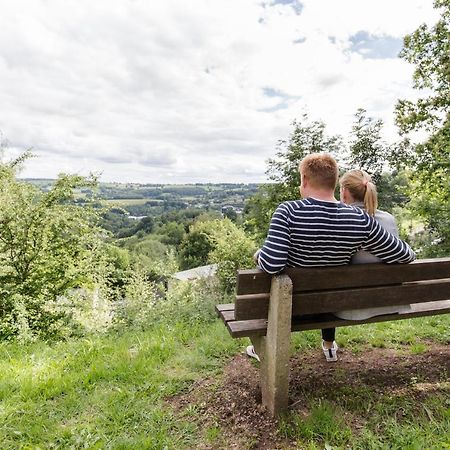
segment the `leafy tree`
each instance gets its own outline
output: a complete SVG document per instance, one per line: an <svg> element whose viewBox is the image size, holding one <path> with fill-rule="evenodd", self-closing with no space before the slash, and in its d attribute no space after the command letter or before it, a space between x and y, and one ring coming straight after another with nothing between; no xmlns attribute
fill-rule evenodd
<svg viewBox="0 0 450 450"><path fill-rule="evenodd" d="M415 200L416 211L424 218L430 232L436 237L432 241L435 247L428 250L434 254L450 254L450 225L448 215L450 208L450 0L435 0L434 6L441 9L441 19L432 27L423 24L413 33L404 38L404 46L400 56L415 66L413 78L415 88L422 92L423 96L416 101L400 100L396 108L396 120L401 132L406 133L423 129L431 134L425 142L415 146L407 163L412 170L413 186L412 194Z"/></svg>
<svg viewBox="0 0 450 450"><path fill-rule="evenodd" d="M410 200L407 194L408 186L408 179L405 172L401 170L397 170L396 166L401 167L400 162L405 154L400 148L402 143L390 145L383 141L381 134L383 126L383 120L366 116L366 111L360 107L355 114L355 121L350 135L348 156L345 159L345 164L343 171L350 169L360 169L370 173L377 186L378 200L381 209L393 212L392 211L395 206L403 206ZM394 166L394 170L387 170Z"/></svg>
<svg viewBox="0 0 450 450"><path fill-rule="evenodd" d="M203 221L194 223L189 229L189 233L186 234L180 246L180 252L179 256L181 269L184 270L197 267L208 264L208 256L213 248L213 245L211 239L217 221Z"/></svg>
<svg viewBox="0 0 450 450"><path fill-rule="evenodd" d="M106 229L114 235L114 237L120 238L132 236L136 231L136 221L128 217L125 210L117 208L113 208L106 211L101 215L100 223L102 228ZM96 205L99 209L104 208L100 205Z"/></svg>
<svg viewBox="0 0 450 450"><path fill-rule="evenodd" d="M378 202L380 209L393 213L394 208L404 206L411 201L408 194L409 190L409 178L407 172L395 170L391 172L384 172L378 179L376 183L378 196Z"/></svg>
<svg viewBox="0 0 450 450"><path fill-rule="evenodd" d="M254 267L254 263L252 257L257 247L255 242L246 234L244 230L236 225L229 218L196 222L190 229L182 244L180 253L181 263L183 269L196 267L208 264L217 264L218 268L217 273L220 283L224 291L229 292L234 288L236 276L236 272L238 268Z"/></svg>
<svg viewBox="0 0 450 450"><path fill-rule="evenodd" d="M301 122L294 121L293 125L294 129L287 140L281 140L278 145L278 149L275 159L269 159L266 173L271 181L275 182L274 188L270 191L277 204L285 200L291 200L299 197L299 181L298 166L300 161L307 155L312 153L327 152L336 155L343 151L341 136L327 136L324 123L320 121L316 121L310 122L307 115L303 115Z"/></svg>
<svg viewBox="0 0 450 450"><path fill-rule="evenodd" d="M349 154L346 162L349 168L364 170L372 175L377 182L380 178L389 153L389 147L383 141L381 137L381 132L384 122L380 119L376 120L366 116L366 111L360 107L355 114L355 122L352 128L350 139Z"/></svg>
<svg viewBox="0 0 450 450"><path fill-rule="evenodd" d="M74 190L83 187L94 187L97 180L93 177L86 178L78 176L61 175L48 192L42 193L38 188L16 179L16 172L29 154L25 154L20 158L9 163L0 162L0 201L2 205L0 216L0 337L7 338L19 335L40 336L47 336L58 333L58 326L68 321L68 315L49 306L57 303L58 297L65 294L69 289L95 283L98 276L103 275L103 271L108 265L104 250L101 231L97 226L98 212L88 205L80 206L74 203Z"/></svg>
<svg viewBox="0 0 450 450"><path fill-rule="evenodd" d="M176 246L180 245L185 235L185 231L184 226L180 223L173 222L169 222L160 226L156 231L157 234L161 235L160 239L164 244Z"/></svg>
<svg viewBox="0 0 450 450"><path fill-rule="evenodd" d="M241 268L250 268L255 266L252 257L257 247L255 242L240 228L228 219L224 219L220 221L215 221L215 226L212 231L211 240L213 248L209 254L208 258L211 263L217 264L217 275L222 287L225 292L230 292L235 288L237 270Z"/></svg>
<svg viewBox="0 0 450 450"><path fill-rule="evenodd" d="M450 0L435 0L434 6L441 9L441 18L431 29L425 24L421 25L417 30L404 38L404 46L400 54L402 58L415 66L413 77L414 88L429 94L420 98L415 102L407 100L399 100L396 109L396 119L401 131L405 133L422 127L431 131L438 129L449 120L450 94Z"/></svg>
<svg viewBox="0 0 450 450"><path fill-rule="evenodd" d="M154 227L154 222L152 218L153 217L145 217L141 219L140 219L134 229L135 233L142 230L146 233L150 233L153 231Z"/></svg>
<svg viewBox="0 0 450 450"><path fill-rule="evenodd" d="M232 208L225 208L222 212L224 217L229 219L233 222L236 223L238 217L236 211Z"/></svg>

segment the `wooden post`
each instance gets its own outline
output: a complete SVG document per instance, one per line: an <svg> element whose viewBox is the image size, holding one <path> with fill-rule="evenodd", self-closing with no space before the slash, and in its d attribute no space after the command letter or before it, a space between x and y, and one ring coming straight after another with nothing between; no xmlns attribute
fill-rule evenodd
<svg viewBox="0 0 450 450"><path fill-rule="evenodd" d="M260 380L262 393L262 403L273 417L287 409L288 403L289 379L289 359L292 309L292 282L288 275L279 275L272 278L267 331L267 335L251 339L261 360Z"/></svg>

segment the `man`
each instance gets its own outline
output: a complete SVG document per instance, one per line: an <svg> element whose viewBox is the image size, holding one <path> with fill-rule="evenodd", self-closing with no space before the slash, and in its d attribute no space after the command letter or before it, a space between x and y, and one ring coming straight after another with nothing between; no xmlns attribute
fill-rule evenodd
<svg viewBox="0 0 450 450"><path fill-rule="evenodd" d="M378 257L385 263L409 263L415 259L415 254L408 245L382 228L377 221L359 208L347 205L335 199L334 193L338 180L338 166L333 157L325 153L307 155L300 163L299 168L301 180L300 192L303 200L287 201L280 204L273 215L267 237L263 246L255 255L255 260L261 269L270 274L278 273L286 267L338 266L348 264L353 254L362 249ZM328 361L337 361L336 352L338 348L335 341L335 329L322 330L322 348ZM246 351L251 356L255 356L251 346Z"/></svg>

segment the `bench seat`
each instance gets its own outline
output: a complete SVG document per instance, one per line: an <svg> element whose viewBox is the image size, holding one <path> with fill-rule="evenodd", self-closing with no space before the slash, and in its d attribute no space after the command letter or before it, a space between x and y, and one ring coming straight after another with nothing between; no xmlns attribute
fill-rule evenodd
<svg viewBox="0 0 450 450"><path fill-rule="evenodd" d="M448 300L411 304L411 311L403 314L392 314L375 316L364 320L349 320L341 319L330 313L317 314L300 316L292 318L291 327L291 331L302 331L326 328L358 325L372 323L408 319L418 317L450 313L450 299ZM262 336L266 335L267 329L267 319L257 319L236 321L234 312L235 304L222 304L216 305L216 311L218 315L223 321L232 337L237 338L257 336Z"/></svg>

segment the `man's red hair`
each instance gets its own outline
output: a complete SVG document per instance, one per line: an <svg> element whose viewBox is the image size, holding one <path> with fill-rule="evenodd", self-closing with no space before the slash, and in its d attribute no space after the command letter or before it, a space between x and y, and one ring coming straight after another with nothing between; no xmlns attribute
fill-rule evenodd
<svg viewBox="0 0 450 450"><path fill-rule="evenodd" d="M306 156L299 164L299 171L302 176L306 176L312 186L317 189L327 189L334 190L338 182L339 170L336 160L328 153L314 153Z"/></svg>

